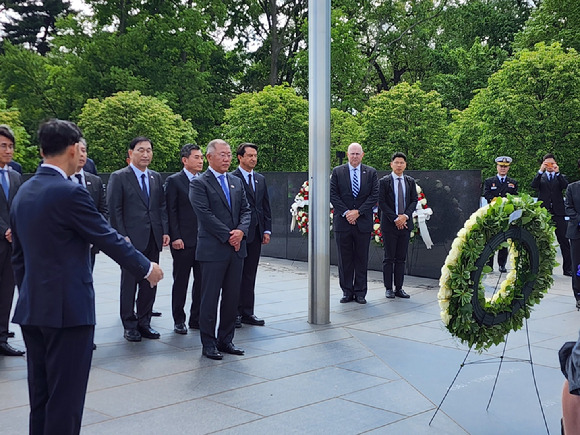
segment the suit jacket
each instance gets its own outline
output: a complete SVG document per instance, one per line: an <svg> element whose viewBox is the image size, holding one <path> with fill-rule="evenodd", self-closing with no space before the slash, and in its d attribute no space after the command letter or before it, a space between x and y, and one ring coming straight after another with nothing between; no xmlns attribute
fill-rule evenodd
<svg viewBox="0 0 580 435"><path fill-rule="evenodd" d="M70 182L54 169L40 166L34 176L22 186L12 204L10 218L13 235L13 253L12 260L16 284L19 288L19 296L12 322L27 325L61 328L95 324L95 298L90 264L89 247L91 242L136 276L143 277L148 273L150 262L113 229L98 211L87 190L78 184Z"/></svg>
<svg viewBox="0 0 580 435"><path fill-rule="evenodd" d="M96 206L98 211L102 214L105 219L109 220L109 215L107 203L106 198L106 192L101 178L98 176L88 172L84 171L86 187L90 194ZM94 245L91 251L95 254L99 252L98 248Z"/></svg>
<svg viewBox="0 0 580 435"><path fill-rule="evenodd" d="M251 219L251 212L241 180L231 174L226 174L230 192L231 208L228 203L220 183L209 169L200 176L193 179L190 184L189 197L198 220L198 236L196 252L196 260L201 261L221 261L228 257L234 249L228 242L231 230L239 229L247 236ZM244 237L237 255L241 258L246 257L246 241Z"/></svg>
<svg viewBox="0 0 580 435"><path fill-rule="evenodd" d="M556 175L553 181L548 181L548 172L544 172L543 174L537 173L530 186L538 192L538 200L542 201L542 205L552 213L558 216L565 216L566 214L562 191L567 188L569 183L565 176L561 174Z"/></svg>
<svg viewBox="0 0 580 435"><path fill-rule="evenodd" d="M394 188L393 187L393 179L391 174L386 174L379 182L379 206L381 213L381 227L384 229L391 227L395 228L394 222L398 216L396 212ZM416 208L418 199L415 179L404 174L405 192L405 202L406 206L404 212L409 218L407 222L408 231L411 231L414 227L412 215Z"/></svg>
<svg viewBox="0 0 580 435"><path fill-rule="evenodd" d="M96 166L94 162L91 158L87 158L85 165L83 166L83 170L86 172L88 172L94 175L98 175Z"/></svg>
<svg viewBox="0 0 580 435"><path fill-rule="evenodd" d="M147 247L151 232L153 233L158 250L161 251L163 246L163 235L168 234L168 223L167 212L162 180L160 174L149 169L147 171L149 178L149 205L143 195L140 182L131 167L128 166L112 173L109 179L107 190L107 201L109 209L111 225L124 236L128 236L132 244L140 251L144 251Z"/></svg>
<svg viewBox="0 0 580 435"><path fill-rule="evenodd" d="M360 191L355 199L352 193L352 188L349 164L345 164L334 168L331 176L330 193L330 199L334 210L333 223L333 231L349 231L352 226L343 215L347 210L358 210L360 214L356 224L357 227L360 232L371 232L373 228L373 208L376 206L378 198L378 178L376 170L369 166L360 164Z"/></svg>
<svg viewBox="0 0 580 435"><path fill-rule="evenodd" d="M9 228L11 228L10 223L10 211L11 205L16 194L22 184L22 179L20 174L14 170L8 170L8 176L10 181L9 194L8 200L3 193L4 192L0 192L0 240L4 240L8 243L5 238L4 235Z"/></svg>
<svg viewBox="0 0 580 435"><path fill-rule="evenodd" d="M505 176L505 183L502 183L501 184L496 174L495 176L488 178L484 181L484 190L483 195L489 204L494 198L499 197L506 197L509 192L509 194L518 195L518 184L516 180L512 178Z"/></svg>
<svg viewBox="0 0 580 435"><path fill-rule="evenodd" d="M245 190L246 198L249 204L251 212L251 220L246 240L249 243L253 242L257 235L261 241L265 231L272 232L272 221L270 203L265 177L257 172L253 172L255 191L251 189L239 168L231 173L241 179ZM256 227L258 227L258 234L256 234Z"/></svg>
<svg viewBox="0 0 580 435"><path fill-rule="evenodd" d="M189 186L190 182L186 173L183 170L166 178L165 189L169 227L169 234L171 242L178 239L182 239L186 248L195 248L197 245L197 228L198 224L196 215L189 199Z"/></svg>
<svg viewBox="0 0 580 435"><path fill-rule="evenodd" d="M580 221L580 181L577 181L568 185L566 192L566 207L565 205L566 214L569 218L566 235L567 239L580 239L580 229L579 225Z"/></svg>

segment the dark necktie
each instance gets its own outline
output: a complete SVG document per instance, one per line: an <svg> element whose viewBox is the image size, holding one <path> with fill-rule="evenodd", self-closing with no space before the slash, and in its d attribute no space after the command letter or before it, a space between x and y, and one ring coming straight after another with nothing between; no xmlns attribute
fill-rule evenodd
<svg viewBox="0 0 580 435"><path fill-rule="evenodd" d="M548 177L549 181L552 181L553 179L553 174L549 174Z"/></svg>
<svg viewBox="0 0 580 435"><path fill-rule="evenodd" d="M145 182L146 175L142 173L141 178L142 190L144 197L146 200L146 204L149 205L149 194L147 189L146 180Z"/></svg>
<svg viewBox="0 0 580 435"><path fill-rule="evenodd" d="M404 199L402 183L402 179L400 176L398 179L397 196L397 200L398 214L403 214L404 210L405 210Z"/></svg>
<svg viewBox="0 0 580 435"><path fill-rule="evenodd" d="M77 178L78 181L78 185L79 184L84 186L82 179L82 177L80 173L76 174L75 173L75 177Z"/></svg>
<svg viewBox="0 0 580 435"><path fill-rule="evenodd" d="M229 190L226 183L226 176L222 174L217 178L219 178L222 189L223 190L227 200L228 204L230 207L231 209L231 202Z"/></svg>
<svg viewBox="0 0 580 435"><path fill-rule="evenodd" d="M353 168L352 192L355 199L358 195L360 189L359 185L358 174L358 170Z"/></svg>
<svg viewBox="0 0 580 435"><path fill-rule="evenodd" d="M252 181L252 174L248 174L248 184L251 191L253 193L255 192L254 187Z"/></svg>
<svg viewBox="0 0 580 435"><path fill-rule="evenodd" d="M7 199L9 199L9 186L8 182L6 178L8 170L6 169L2 169L0 170L1 174L1 182L3 191L6 198Z"/></svg>

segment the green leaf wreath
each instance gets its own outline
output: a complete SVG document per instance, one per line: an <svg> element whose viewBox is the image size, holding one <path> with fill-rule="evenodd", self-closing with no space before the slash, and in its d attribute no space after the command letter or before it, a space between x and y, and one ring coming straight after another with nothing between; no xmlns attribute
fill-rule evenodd
<svg viewBox="0 0 580 435"><path fill-rule="evenodd" d="M438 296L442 320L451 334L479 352L503 342L507 333L521 329L525 318L529 318L531 307L540 301L553 283L552 271L556 263L555 235L549 212L528 195L514 196L509 194L506 198L497 198L490 204L474 212L456 236L441 272L440 285ZM516 238L508 239L499 246L510 248L510 271L491 297L486 297L484 287L479 278L493 269L486 265L487 255L482 255L484 250L489 251L488 243L500 234L514 233L514 231L525 232L532 241L534 249ZM483 321L478 313L484 313L487 318L494 321ZM479 290L474 298L474 288Z"/></svg>

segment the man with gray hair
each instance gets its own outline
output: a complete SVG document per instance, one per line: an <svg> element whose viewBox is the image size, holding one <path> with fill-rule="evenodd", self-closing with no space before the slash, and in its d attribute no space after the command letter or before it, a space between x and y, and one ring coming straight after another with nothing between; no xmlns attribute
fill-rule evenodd
<svg viewBox="0 0 580 435"><path fill-rule="evenodd" d="M223 353L243 355L244 351L236 347L232 342L234 334L243 264L246 253L246 238L251 220L251 213L242 182L239 178L227 173L231 163L232 155L229 144L223 140L215 139L208 143L206 154L209 166L206 172L192 180L190 184L189 197L198 220L198 238L195 257L201 263L202 295L199 323L203 355L211 359L219 360L223 358ZM221 293L221 300L218 331L216 335L217 310Z"/></svg>
<svg viewBox="0 0 580 435"><path fill-rule="evenodd" d="M369 166L361 164L364 153L361 145L357 143L351 143L347 150L348 163L334 168L331 178L330 199L334 209L333 227L337 245L339 276L339 282L344 295L340 302L345 304L354 300L360 304L366 304L368 254L371 234L373 227L373 211L378 199L378 179L376 170Z"/></svg>

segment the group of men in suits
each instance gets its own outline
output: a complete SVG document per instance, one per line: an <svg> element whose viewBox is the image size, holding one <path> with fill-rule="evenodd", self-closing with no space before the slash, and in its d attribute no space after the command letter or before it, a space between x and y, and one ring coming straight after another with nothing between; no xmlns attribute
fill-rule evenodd
<svg viewBox="0 0 580 435"><path fill-rule="evenodd" d="M254 170L257 163L257 146L250 143L242 143L237 150L239 166L232 174L227 172L233 159L229 144L221 140L213 140L208 145L206 152L209 168L202 174L204 160L200 147L192 144L185 145L180 152L183 170L168 177L165 186L171 251L173 259L172 309L174 321L174 331L179 334L188 334L184 309L190 275L193 269L192 300L188 323L189 329L199 329L203 347L202 354L211 359L223 359L223 353L241 355L245 352L233 344L234 329L244 323L261 326L266 322L254 315L255 281L262 244L269 243L271 231L271 211L265 178ZM215 334L219 306L219 328Z"/></svg>
<svg viewBox="0 0 580 435"><path fill-rule="evenodd" d="M138 279L147 279L153 287L164 275L157 263L149 260L111 226L97 208L88 190L79 184L70 181L70 177L79 170L81 131L74 123L61 120L50 120L40 126L38 133L40 148L44 161L31 179L22 185L10 208L10 227L12 231L12 259L15 281L20 291L12 322L20 324L26 347L30 406L29 433L34 434L79 434L92 355L95 319L95 295L93 287L90 253L90 245L95 245Z"/></svg>
<svg viewBox="0 0 580 435"><path fill-rule="evenodd" d="M375 169L362 163L364 153L361 144L351 143L347 151L348 163L334 168L331 177L330 197L333 208L333 228L337 244L339 281L343 294L340 303L355 301L360 304L366 304L368 257L370 238L374 223L373 210L378 201L384 249L383 266L383 280L385 288L385 297L391 299L396 297L407 299L411 296L403 289L405 265L410 237L413 226L412 214L416 207L418 199L415 180L404 173L408 159L404 153L397 152L392 155L390 164L392 172L379 180Z"/></svg>

